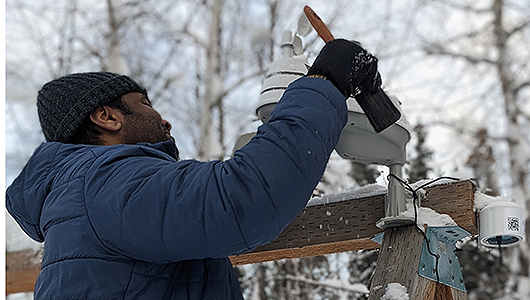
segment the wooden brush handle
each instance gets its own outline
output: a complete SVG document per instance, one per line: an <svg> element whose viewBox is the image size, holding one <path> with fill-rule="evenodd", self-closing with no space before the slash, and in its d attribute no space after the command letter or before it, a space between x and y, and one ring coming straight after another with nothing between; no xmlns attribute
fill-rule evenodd
<svg viewBox="0 0 530 300"><path fill-rule="evenodd" d="M325 24L320 18L310 7L306 5L304 8L304 12L311 24L318 34L326 43L335 39Z"/></svg>

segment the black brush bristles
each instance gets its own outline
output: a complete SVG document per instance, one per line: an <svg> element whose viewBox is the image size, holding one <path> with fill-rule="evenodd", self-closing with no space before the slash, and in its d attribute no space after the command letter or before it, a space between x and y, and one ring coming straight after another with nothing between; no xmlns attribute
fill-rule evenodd
<svg viewBox="0 0 530 300"><path fill-rule="evenodd" d="M366 93L362 92L354 96L361 108L365 113L369 121L377 133L382 131L390 126L400 119L401 113L391 100L382 89L378 89L378 91L374 93Z"/></svg>

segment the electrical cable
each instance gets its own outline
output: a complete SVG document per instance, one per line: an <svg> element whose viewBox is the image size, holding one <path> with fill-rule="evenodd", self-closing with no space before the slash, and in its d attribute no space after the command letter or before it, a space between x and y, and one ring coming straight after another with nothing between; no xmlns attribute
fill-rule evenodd
<svg viewBox="0 0 530 300"><path fill-rule="evenodd" d="M502 236L498 235L497 237L496 235L496 239L498 246L499 254L499 258L500 266L504 265L503 264L503 259L501 247L502 243Z"/></svg>
<svg viewBox="0 0 530 300"><path fill-rule="evenodd" d="M456 181L460 181L462 179L451 177L443 176L430 181L420 186L415 189L408 183L394 174L389 174L387 177L388 181L390 176L394 178L403 185L406 189L412 193L413 197L414 219L414 223L415 227L422 235L427 242L427 250L429 254L435 257L436 262L435 266L436 270L436 274L437 284L441 283L440 282L439 273L439 260L440 256L430 250L429 240L426 235L424 231L419 227L418 222L418 211L419 201L419 197L417 192L423 188L436 182L443 179L447 179Z"/></svg>

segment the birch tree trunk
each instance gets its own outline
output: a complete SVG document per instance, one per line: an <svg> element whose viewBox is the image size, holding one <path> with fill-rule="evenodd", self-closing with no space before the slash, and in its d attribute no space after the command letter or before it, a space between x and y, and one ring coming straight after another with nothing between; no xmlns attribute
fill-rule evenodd
<svg viewBox="0 0 530 300"><path fill-rule="evenodd" d="M106 63L108 71L120 74L129 75L130 72L125 59L121 51L119 38L118 31L120 26L119 19L119 14L117 10L120 6L118 3L115 7L114 3L119 2L119 0L111 0L107 0L107 8L108 16L109 32L105 37L107 44L107 48L108 52L107 59Z"/></svg>
<svg viewBox="0 0 530 300"><path fill-rule="evenodd" d="M502 90L507 124L506 138L509 150L511 187L512 187L512 196L527 212L530 205L530 196L528 188L526 185L528 174L527 166L530 156L527 148L524 142L521 126L518 121L519 115L519 111L517 107L517 99L516 88L514 79L518 77L510 68L510 55L507 48L507 42L509 35L504 28L503 23L503 11L504 5L503 0L494 0L493 10L495 15L494 30L496 41L496 47L498 51L497 73L502 86Z"/></svg>
<svg viewBox="0 0 530 300"><path fill-rule="evenodd" d="M209 38L206 50L207 54L206 63L206 71L204 83L205 87L203 109L201 114L200 125L201 131L199 153L199 159L205 161L217 156L221 155L219 143L216 140L214 134L213 110L215 106L220 105L220 101L219 97L222 90L222 80L220 76L220 49L221 27L221 17L223 0L214 0L211 9L211 20L209 28Z"/></svg>
<svg viewBox="0 0 530 300"><path fill-rule="evenodd" d="M512 197L527 213L526 223L528 224L530 203L530 196L528 188L526 185L528 173L527 167L530 156L526 147L522 133L522 128L518 121L519 113L517 106L517 96L514 78L518 78L510 68L510 55L508 51L507 43L509 35L503 25L503 13L504 5L503 0L495 0L493 5L494 19L494 32L496 47L498 52L497 73L502 86L502 91L507 125L506 140L508 144L509 156ZM518 281L517 275L528 277L530 272L529 267L530 256L529 249L530 242L527 237L526 242L516 248L508 250L509 266L511 270L510 276L505 289L511 292L517 290Z"/></svg>

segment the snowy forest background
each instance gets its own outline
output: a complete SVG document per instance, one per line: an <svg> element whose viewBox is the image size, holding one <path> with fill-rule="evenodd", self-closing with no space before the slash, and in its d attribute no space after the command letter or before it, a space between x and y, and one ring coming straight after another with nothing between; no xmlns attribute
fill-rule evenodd
<svg viewBox="0 0 530 300"><path fill-rule="evenodd" d="M492 195L502 195L514 200L528 211L530 203L530 2L526 0L390 0L380 1L358 0L325 1L237 0L60 0L50 1L28 0L6 0L6 186L16 177L35 148L44 141L36 113L36 93L45 82L69 73L104 70L127 74L146 87L157 110L171 123L182 158L224 159L229 157L236 139L240 134L253 131L260 124L254 114L264 74L272 61L280 57L279 40L284 29L294 31L304 5L310 5L328 25L334 36L360 41L364 47L377 56L385 90L401 99L403 109L413 128L412 139L408 146L407 180L411 181L442 176L477 179L482 192ZM238 267L246 299L367 299L358 284L369 286L378 251L360 251L310 258L288 260ZM459 254L470 299L530 299L530 276L528 241L503 253L502 265L498 250L479 247L475 239L467 243ZM386 184L386 168L359 165L333 155L325 175L316 192L320 194L348 191L370 183ZM41 247L24 236L7 216L7 252ZM314 31L303 38L306 53L311 63L324 44ZM12 299L31 296L14 295Z"/></svg>

